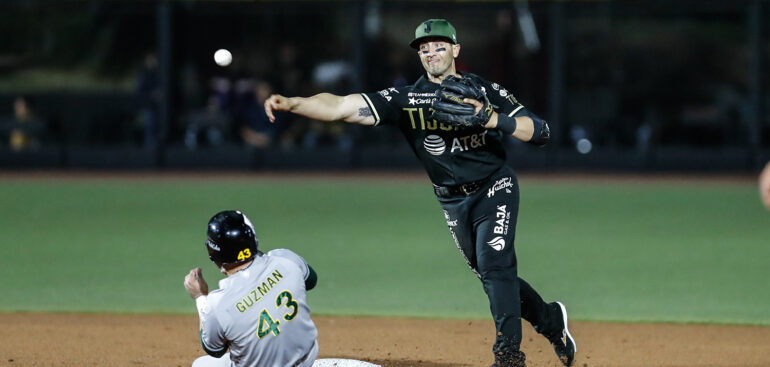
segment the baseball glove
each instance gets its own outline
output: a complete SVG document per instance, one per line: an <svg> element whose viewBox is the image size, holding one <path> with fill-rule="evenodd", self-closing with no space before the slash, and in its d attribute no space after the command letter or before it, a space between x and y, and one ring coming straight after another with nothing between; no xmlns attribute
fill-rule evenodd
<svg viewBox="0 0 770 367"><path fill-rule="evenodd" d="M461 79L453 75L448 75L442 82L436 93L437 98L432 103L433 112L429 118L449 125L470 127L475 126L485 126L492 115L493 109L488 98L482 89L481 85L471 76L463 76ZM477 114L475 108L472 104L463 102L464 97L477 100L481 102L483 106Z"/></svg>

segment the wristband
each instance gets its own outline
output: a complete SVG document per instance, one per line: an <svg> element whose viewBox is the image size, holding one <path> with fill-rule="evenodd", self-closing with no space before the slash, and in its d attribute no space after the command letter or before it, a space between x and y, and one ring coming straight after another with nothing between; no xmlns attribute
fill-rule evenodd
<svg viewBox="0 0 770 367"><path fill-rule="evenodd" d="M517 123L515 117L504 114L498 114L497 121L497 128L503 132L508 135L512 135L517 127Z"/></svg>

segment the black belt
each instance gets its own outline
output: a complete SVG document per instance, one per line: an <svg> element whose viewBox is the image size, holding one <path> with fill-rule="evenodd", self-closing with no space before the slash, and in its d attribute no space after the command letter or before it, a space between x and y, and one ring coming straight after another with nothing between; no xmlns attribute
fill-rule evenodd
<svg viewBox="0 0 770 367"><path fill-rule="evenodd" d="M444 186L434 185L434 191L436 195L440 197L455 196L463 195L464 196L468 196L472 194L478 190L486 184L489 180L489 178L484 178L484 179L463 184L459 185L451 186Z"/></svg>

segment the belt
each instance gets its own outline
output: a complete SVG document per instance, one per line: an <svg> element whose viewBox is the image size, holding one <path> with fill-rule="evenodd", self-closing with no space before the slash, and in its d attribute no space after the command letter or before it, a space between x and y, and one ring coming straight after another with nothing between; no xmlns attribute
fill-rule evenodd
<svg viewBox="0 0 770 367"><path fill-rule="evenodd" d="M464 196L468 196L472 194L478 190L482 187L489 181L489 177L483 179L459 185L451 186L444 186L434 185L434 191L436 195L440 197L455 196L463 195Z"/></svg>

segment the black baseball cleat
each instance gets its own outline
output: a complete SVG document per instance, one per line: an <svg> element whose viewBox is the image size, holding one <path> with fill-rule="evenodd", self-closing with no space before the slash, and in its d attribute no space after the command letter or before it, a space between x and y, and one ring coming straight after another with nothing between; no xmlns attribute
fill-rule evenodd
<svg viewBox="0 0 770 367"><path fill-rule="evenodd" d="M526 357L524 353L519 350L519 346L515 339L503 336L502 333L498 333L495 344L493 345L492 350L493 351L495 363L489 367L526 367Z"/></svg>
<svg viewBox="0 0 770 367"><path fill-rule="evenodd" d="M517 350L515 351L501 352L495 353L495 363L489 367L526 367L526 357L524 353Z"/></svg>
<svg viewBox="0 0 770 367"><path fill-rule="evenodd" d="M577 348L574 339L570 333L568 327L568 318L565 306L560 302L554 302L559 308L562 316L563 324L563 328L558 332L547 338L554 347L555 352L561 361L566 366L572 366Z"/></svg>

